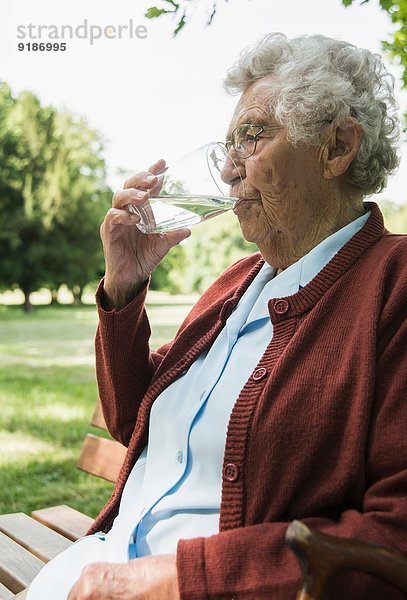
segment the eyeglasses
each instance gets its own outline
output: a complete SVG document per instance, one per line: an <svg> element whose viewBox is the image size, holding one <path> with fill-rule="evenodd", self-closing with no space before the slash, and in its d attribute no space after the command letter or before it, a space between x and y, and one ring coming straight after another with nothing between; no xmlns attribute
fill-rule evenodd
<svg viewBox="0 0 407 600"><path fill-rule="evenodd" d="M229 153L232 148L240 158L245 159L249 158L255 153L258 140L262 134L269 134L276 130L283 129L284 127L276 125L267 126L248 124L241 124L232 131L231 140L226 141L224 144L220 143L223 147L225 147L228 153ZM333 122L333 119L325 119L317 122L324 124L329 124Z"/></svg>
<svg viewBox="0 0 407 600"><path fill-rule="evenodd" d="M234 129L231 135L231 139L225 142L224 145L228 153L232 149L237 153L239 157L245 159L250 157L255 153L257 142L261 134L267 134L279 129L283 129L283 127L277 125L269 126L265 126L249 124L241 124Z"/></svg>

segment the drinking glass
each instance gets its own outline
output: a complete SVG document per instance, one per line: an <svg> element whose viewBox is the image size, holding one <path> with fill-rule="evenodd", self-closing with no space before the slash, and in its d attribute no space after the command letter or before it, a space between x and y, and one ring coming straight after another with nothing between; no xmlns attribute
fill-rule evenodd
<svg viewBox="0 0 407 600"><path fill-rule="evenodd" d="M227 150L220 144L213 142L206 145L185 156L158 175L158 184L150 190L148 200L142 205L128 205L127 210L139 216L140 220L136 225L143 233L160 233L191 226L197 224L224 213L233 208L237 198L229 197L229 186L221 180L221 173L227 157Z"/></svg>

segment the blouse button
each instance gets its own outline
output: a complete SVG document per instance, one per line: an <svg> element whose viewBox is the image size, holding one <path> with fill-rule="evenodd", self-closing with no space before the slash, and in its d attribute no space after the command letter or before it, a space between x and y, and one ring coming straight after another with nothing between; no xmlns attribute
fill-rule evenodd
<svg viewBox="0 0 407 600"><path fill-rule="evenodd" d="M289 304L288 304L287 300L281 299L282 300L277 300L274 304L274 310L276 314L282 315L288 312L289 308Z"/></svg>
<svg viewBox="0 0 407 600"><path fill-rule="evenodd" d="M239 476L239 471L238 467L234 464L230 463L226 465L225 466L223 470L224 478L229 481L233 482L237 480Z"/></svg>
<svg viewBox="0 0 407 600"><path fill-rule="evenodd" d="M258 381L264 378L267 374L267 369L263 367L260 367L255 370L252 375L252 379L255 381Z"/></svg>

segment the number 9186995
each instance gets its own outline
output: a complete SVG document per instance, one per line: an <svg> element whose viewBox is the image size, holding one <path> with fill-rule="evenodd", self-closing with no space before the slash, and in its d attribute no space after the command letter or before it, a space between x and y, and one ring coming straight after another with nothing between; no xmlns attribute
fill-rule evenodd
<svg viewBox="0 0 407 600"><path fill-rule="evenodd" d="M62 52L66 51L66 42L61 43L57 42L50 43L52 42L45 43L27 42L25 43L18 43L18 51L47 52L53 51L58 52Z"/></svg>

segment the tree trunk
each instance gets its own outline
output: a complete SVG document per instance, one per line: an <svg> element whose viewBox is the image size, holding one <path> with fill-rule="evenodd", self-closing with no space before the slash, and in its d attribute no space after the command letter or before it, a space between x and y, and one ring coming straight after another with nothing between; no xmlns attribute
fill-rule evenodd
<svg viewBox="0 0 407 600"><path fill-rule="evenodd" d="M74 287L73 285L72 291L74 298L74 302L72 303L76 306L79 306L83 304L82 299L83 287L79 285L75 285Z"/></svg>
<svg viewBox="0 0 407 600"><path fill-rule="evenodd" d="M30 301L30 294L31 292L29 288L23 288L24 298L23 311L27 314L32 312L32 305Z"/></svg>
<svg viewBox="0 0 407 600"><path fill-rule="evenodd" d="M58 293L58 289L52 289L51 292L51 304L53 305L58 304L58 299L57 297Z"/></svg>

